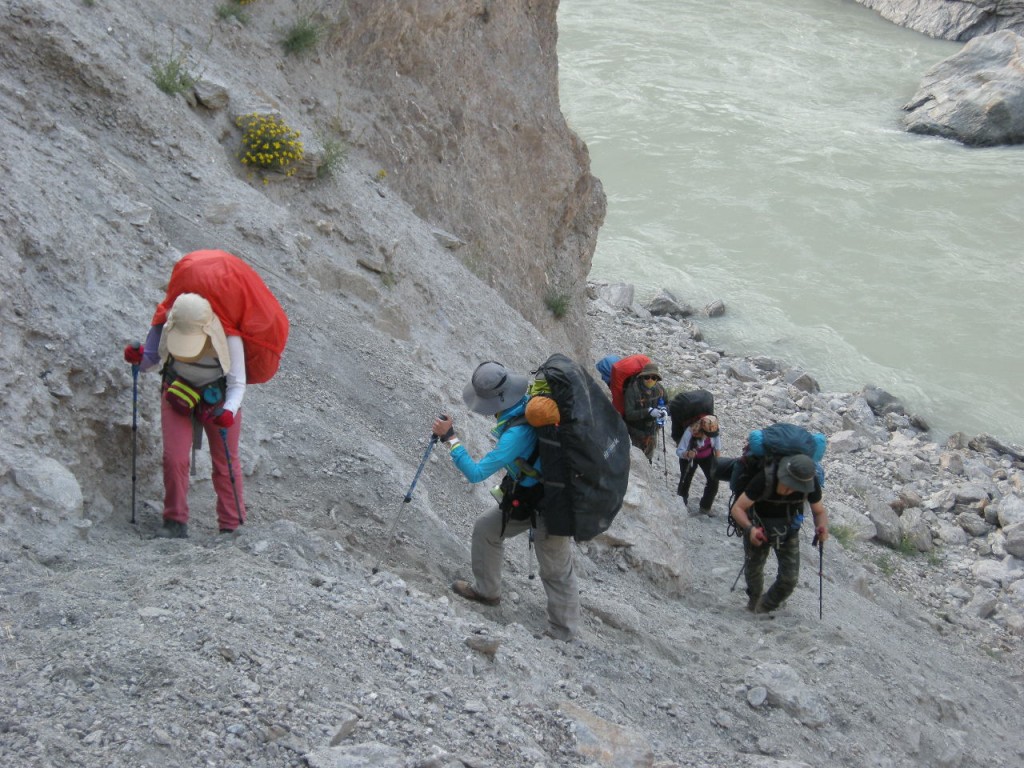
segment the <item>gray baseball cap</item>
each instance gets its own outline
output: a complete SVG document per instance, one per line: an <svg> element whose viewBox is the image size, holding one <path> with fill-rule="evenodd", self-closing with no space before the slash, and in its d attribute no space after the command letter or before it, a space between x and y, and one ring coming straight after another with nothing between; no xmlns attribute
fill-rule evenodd
<svg viewBox="0 0 1024 768"><path fill-rule="evenodd" d="M782 483L796 491L807 494L814 491L815 485L815 464L811 458L802 454L784 457L779 464L777 475L778 482Z"/></svg>
<svg viewBox="0 0 1024 768"><path fill-rule="evenodd" d="M463 399L472 411L485 415L493 415L516 404L526 393L529 381L527 376L510 372L499 362L489 361L480 364L474 372L470 383L464 388Z"/></svg>

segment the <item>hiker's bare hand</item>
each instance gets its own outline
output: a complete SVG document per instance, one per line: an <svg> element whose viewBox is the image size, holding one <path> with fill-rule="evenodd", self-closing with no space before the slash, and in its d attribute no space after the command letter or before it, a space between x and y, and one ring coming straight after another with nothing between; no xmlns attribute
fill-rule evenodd
<svg viewBox="0 0 1024 768"><path fill-rule="evenodd" d="M440 417L435 420L432 430L433 434L437 437L443 439L453 430L453 420L450 418L440 418Z"/></svg>

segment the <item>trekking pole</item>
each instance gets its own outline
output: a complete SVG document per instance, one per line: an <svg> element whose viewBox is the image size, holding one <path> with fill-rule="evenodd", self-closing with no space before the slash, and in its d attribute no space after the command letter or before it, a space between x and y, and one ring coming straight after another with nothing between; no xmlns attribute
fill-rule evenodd
<svg viewBox="0 0 1024 768"><path fill-rule="evenodd" d="M664 417L658 418L658 423L661 431L663 452L663 467L666 486L669 487L667 467L667 453L665 432L664 423ZM658 402L658 406L664 413L665 405L664 398L659 398Z"/></svg>
<svg viewBox="0 0 1024 768"><path fill-rule="evenodd" d="M819 569L818 573L819 577L819 620L823 620L823 549L824 543L816 533L811 546L817 545L819 553Z"/></svg>
<svg viewBox="0 0 1024 768"><path fill-rule="evenodd" d="M230 449L228 443L227 432L227 428L221 427L219 431L224 447L228 468L229 476L233 492L236 509L236 513L238 517L239 525L244 524L244 520L241 510L233 468Z"/></svg>
<svg viewBox="0 0 1024 768"><path fill-rule="evenodd" d="M745 555L744 561L738 573L730 590L730 592L734 592L740 578L743 574L747 565L748 557Z"/></svg>
<svg viewBox="0 0 1024 768"><path fill-rule="evenodd" d="M132 483L131 504L132 508L131 515L131 524L136 524L136 494L137 476L136 472L137 440L138 386L139 364L132 364L131 367L133 380L132 413L132 468L131 477ZM140 349L140 344L136 343L131 346L136 350Z"/></svg>
<svg viewBox="0 0 1024 768"><path fill-rule="evenodd" d="M661 426L663 453L663 466L665 482L667 487L670 487L667 469L667 451L665 433L664 425L662 422Z"/></svg>
<svg viewBox="0 0 1024 768"><path fill-rule="evenodd" d="M528 580L535 580L535 573L533 569L533 563L532 550L535 539L535 532L531 524L528 533L527 562Z"/></svg>
<svg viewBox="0 0 1024 768"><path fill-rule="evenodd" d="M434 447L439 440L438 436L432 433L422 458L409 488L403 499L403 503L410 503L413 491L428 459ZM396 516L390 527L386 544L384 549L379 556L372 570L372 574L378 573L382 561L389 551L391 547L397 526L402 514L404 507L400 507ZM448 417L442 414L442 418Z"/></svg>

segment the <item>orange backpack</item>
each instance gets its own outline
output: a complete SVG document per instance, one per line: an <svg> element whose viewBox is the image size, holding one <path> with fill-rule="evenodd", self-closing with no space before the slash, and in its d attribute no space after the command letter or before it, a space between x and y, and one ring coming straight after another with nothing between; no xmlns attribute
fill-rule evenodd
<svg viewBox="0 0 1024 768"><path fill-rule="evenodd" d="M200 250L185 255L173 268L165 298L158 306L152 320L152 325L160 325L166 322L168 311L181 293L196 293L208 300L228 336L240 336L244 344L247 384L268 382L277 372L289 332L289 321L282 307L255 270L237 256L218 250Z"/></svg>

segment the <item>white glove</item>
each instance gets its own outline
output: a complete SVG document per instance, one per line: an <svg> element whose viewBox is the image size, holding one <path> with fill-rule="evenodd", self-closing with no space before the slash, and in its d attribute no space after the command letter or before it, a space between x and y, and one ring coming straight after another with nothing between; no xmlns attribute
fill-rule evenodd
<svg viewBox="0 0 1024 768"><path fill-rule="evenodd" d="M649 413L652 418L659 419L664 419L668 415L666 410L654 407L649 409Z"/></svg>

